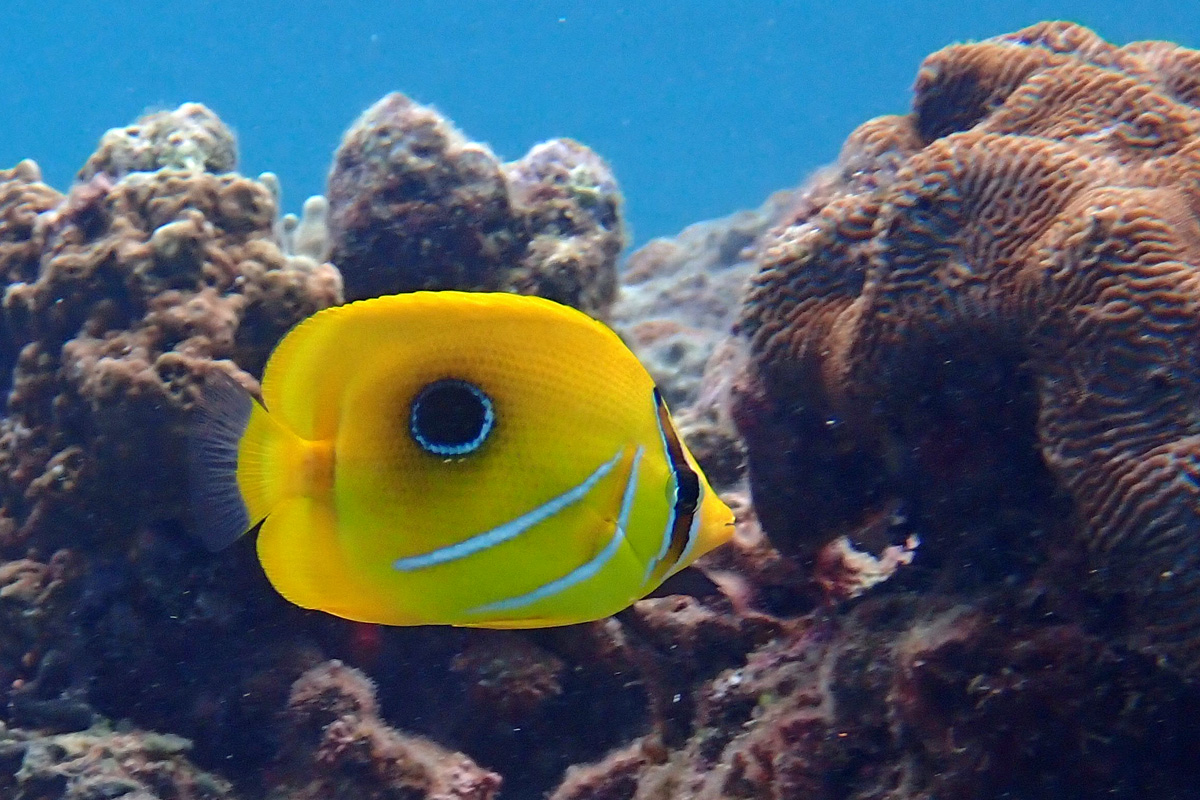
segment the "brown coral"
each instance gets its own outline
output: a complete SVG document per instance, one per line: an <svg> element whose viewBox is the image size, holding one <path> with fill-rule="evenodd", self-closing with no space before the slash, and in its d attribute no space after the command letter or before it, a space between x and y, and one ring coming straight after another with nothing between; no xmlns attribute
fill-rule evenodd
<svg viewBox="0 0 1200 800"><path fill-rule="evenodd" d="M8 416L0 426L0 494L10 516L44 530L50 515L60 522L86 514L89 528L97 532L128 518L154 519L177 515L182 495L178 480L181 426L198 384L218 359L232 358L249 371L259 371L275 342L299 319L340 299L337 273L306 258L285 258L272 238L276 212L272 196L260 183L235 175L163 169L153 172L134 172L113 183L104 173L76 186L61 204L40 214L35 234L42 239L37 271L7 285L3 303L11 339L4 351L15 364ZM16 174L6 186L26 179Z"/></svg>
<svg viewBox="0 0 1200 800"><path fill-rule="evenodd" d="M503 166L515 211L522 219L526 239L525 252L520 263L505 278L504 289L524 294L534 294L583 309L596 316L606 317L617 294L616 261L625 242L621 214L621 193L607 164L593 151L574 140L556 139L535 146L520 160Z"/></svg>
<svg viewBox="0 0 1200 800"><path fill-rule="evenodd" d="M16 281L33 279L36 275L45 231L37 224L41 215L55 208L63 199L61 194L42 182L40 168L32 160L24 160L11 170L0 170L0 274L6 284Z"/></svg>
<svg viewBox="0 0 1200 800"><path fill-rule="evenodd" d="M590 149L569 140L557 140L537 146L521 160L505 166L482 144L469 141L436 111L393 92L368 109L344 135L329 177L329 227L332 260L343 273L348 299L424 289L511 290L540 294L603 317L616 295L616 257L624 243L619 192L608 166Z"/></svg>
<svg viewBox="0 0 1200 800"><path fill-rule="evenodd" d="M143 719L150 727L186 731L209 753L213 744L260 760L262 747L237 719L271 703L266 691L251 697L244 688L271 671L285 687L305 666L306 642L258 642L241 656L235 655L246 629L241 614L288 613L260 579L253 558L202 559L177 524L183 513L182 431L198 385L214 370L230 373L250 387L276 341L301 318L340 299L340 279L332 266L283 254L275 238L276 204L269 187L239 175L207 173L202 162L164 169L156 162L122 162L137 168L118 178L104 167L62 197L41 184L31 161L0 175L0 254L6 274L0 365L4 367L8 411L0 423L0 547L6 559L0 608L9 636L0 650L0 684L9 722L46 731L78 731L98 720L101 710L134 717L128 694L134 686ZM210 682L189 643L223 641L227 674ZM164 143L172 142L165 116L156 127ZM180 692L176 669L187 675L188 691ZM196 132L184 124L184 139Z"/></svg>
<svg viewBox="0 0 1200 800"><path fill-rule="evenodd" d="M279 777L273 795L291 800L410 797L437 800L489 800L497 794L500 777L479 767L465 756L448 751L427 740L401 734L379 719L374 686L364 674L335 660L310 669L295 682L287 708L291 725L276 772Z"/></svg>
<svg viewBox="0 0 1200 800"><path fill-rule="evenodd" d="M236 796L227 781L198 769L186 758L191 743L177 736L140 732L115 733L102 730L45 736L26 731L0 729L0 789L13 800L83 800L87 798L135 798L139 800L233 800Z"/></svg>
<svg viewBox="0 0 1200 800"><path fill-rule="evenodd" d="M528 719L549 700L562 694L562 679L565 665L561 659L519 634L500 631L487 631L469 640L451 662L451 669L466 679L468 692L473 703L504 720L517 721Z"/></svg>
<svg viewBox="0 0 1200 800"><path fill-rule="evenodd" d="M911 493L934 471L956 472L954 448L961 464L986 464L985 472L957 474L958 486L988 486L992 495L1007 492L1002 475L1030 426L1049 472L1074 501L1097 589L1123 599L1135 629L1186 664L1197 664L1198 653L1178 646L1200 642L1200 425L1195 399L1200 388L1200 109L1194 107L1197 53L1157 43L1115 48L1078 25L1047 23L978 44L953 47L929 57L919 76L913 114L871 122L852 139L842 190L812 214L795 217L764 244L758 275L739 325L750 336L755 364L739 400L738 416L748 441L760 513L770 534L794 552L810 554L823 535L891 495ZM797 513L796 504L820 497L819 480L833 481L848 500ZM886 141L863 157L864 146ZM967 434L946 436L957 425Z"/></svg>
<svg viewBox="0 0 1200 800"><path fill-rule="evenodd" d="M1195 688L1155 664L1152 658L1119 652L1071 625L1047 624L1036 608L978 599L971 607L928 595L889 596L876 594L834 620L810 618L697 689L692 733L684 746L666 754L633 746L588 767L572 769L553 798L604 798L859 798L867 800L1002 798L1189 797L1196 779Z"/></svg>
<svg viewBox="0 0 1200 800"><path fill-rule="evenodd" d="M112 129L103 135L98 148L78 174L79 181L86 182L101 174L114 181L131 172L152 172L162 169L175 169L196 172L227 173L235 169L237 158L236 139L231 129L203 104L186 103L175 109L148 113L129 126Z"/></svg>
<svg viewBox="0 0 1200 800"><path fill-rule="evenodd" d="M499 778L444 748L461 748L504 768L510 791L538 794L572 761L594 758L639 731L644 697L636 680L584 659L561 657L523 637L496 660L479 647L462 654L463 634L453 631L384 631L296 609L269 588L248 537L221 554L207 554L186 532L182 433L198 385L217 370L252 388L274 343L298 320L341 299L339 272L322 260L330 251L324 198L306 201L303 219L279 218L279 179L234 174L233 135L210 111L191 104L110 133L65 196L45 185L32 161L0 173L0 270L4 271L0 367L8 404L0 428L0 621L7 634L0 646L0 701L4 723L43 733L83 731L113 719L188 736L197 761L262 796L263 776L282 738L302 739L303 691L287 717L278 713L296 676L336 655L367 668L379 663L383 704L403 725L443 744L402 736L382 723L371 686L360 680L359 704L330 709L317 740L281 756L299 797L319 786L374 787L387 797L413 789L443 797L486 797L495 793ZM496 288L537 291L603 314L615 290L615 259L622 241L618 190L606 165L586 147L564 140L549 142L515 165L501 165L481 146L462 141L425 165L440 177L421 198L438 219L426 233L473 231L471 171L461 160L481 155L480 175L494 168L507 217L520 245L505 261L485 242L478 265ZM564 741L528 759L545 726L555 727ZM50 795L65 780L56 768L30 790ZM398 224L392 232L420 239L420 215ZM123 790L123 781L79 784L89 793ZM335 699L347 699L347 680L335 679ZM465 184L447 178L466 169Z"/></svg>

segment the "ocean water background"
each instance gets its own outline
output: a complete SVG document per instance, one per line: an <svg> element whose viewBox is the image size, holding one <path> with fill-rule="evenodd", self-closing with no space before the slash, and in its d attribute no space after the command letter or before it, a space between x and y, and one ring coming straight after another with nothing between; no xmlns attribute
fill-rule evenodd
<svg viewBox="0 0 1200 800"><path fill-rule="evenodd" d="M145 111L194 100L211 105L239 134L243 173L275 171L283 181L286 210L297 210L304 197L323 190L325 173L342 132L363 109L388 91L398 90L444 111L469 137L488 142L503 159L517 158L539 140L560 136L578 138L610 160L624 189L634 242L672 233L692 222L755 206L771 191L795 184L813 169L834 159L846 134L870 116L907 111L911 83L923 56L949 43L1004 33L1046 18L1070 19L1088 25L1110 41L1161 38L1200 48L1200 17L1194 0L1132 6L1125 0L1012 0L977 4L954 0L911 2L770 2L766 0L653 0L641 2L518 0L377 0L351 3L197 0L187 3L7 2L0 14L7 37L0 51L0 166L34 157L50 183L64 190L105 129L126 124Z"/></svg>

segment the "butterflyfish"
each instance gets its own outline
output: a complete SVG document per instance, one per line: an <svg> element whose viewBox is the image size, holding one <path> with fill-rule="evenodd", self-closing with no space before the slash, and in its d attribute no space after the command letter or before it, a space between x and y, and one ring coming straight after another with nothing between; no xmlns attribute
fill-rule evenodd
<svg viewBox="0 0 1200 800"><path fill-rule="evenodd" d="M261 403L233 381L208 380L190 433L191 489L198 532L210 549L220 549L258 526L257 554L270 582L289 602L349 619L391 625L444 624L475 627L518 628L563 625L603 618L622 610L730 536L734 519L686 447L651 376L612 330L577 310L534 296L444 291L385 296L322 310L290 331L270 356L261 382Z"/></svg>

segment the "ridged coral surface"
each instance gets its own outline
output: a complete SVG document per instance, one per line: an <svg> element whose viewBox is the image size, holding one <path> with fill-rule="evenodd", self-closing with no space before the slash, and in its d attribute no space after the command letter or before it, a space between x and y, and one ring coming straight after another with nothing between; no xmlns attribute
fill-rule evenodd
<svg viewBox="0 0 1200 800"><path fill-rule="evenodd" d="M842 156L842 186L821 208L781 225L761 248L760 267L739 325L751 341L753 370L740 404L758 507L769 534L795 552L810 552L838 517L853 517L855 502L869 506L913 474L913 420L923 414L949 419L955 400L944 389L998 404L988 425L1003 425L1004 410L1022 402L988 390L988 378L961 378L969 364L1031 384L1036 445L1052 476L1073 502L1096 590L1117 599L1135 637L1143 637L1186 667L1200 662L1200 310L1200 114L1197 103L1197 52L1159 43L1115 47L1077 25L1046 23L981 43L950 47L928 58L918 76L913 113L869 122L852 135ZM859 489L857 501L815 513L798 508L814 497L807 458Z"/></svg>

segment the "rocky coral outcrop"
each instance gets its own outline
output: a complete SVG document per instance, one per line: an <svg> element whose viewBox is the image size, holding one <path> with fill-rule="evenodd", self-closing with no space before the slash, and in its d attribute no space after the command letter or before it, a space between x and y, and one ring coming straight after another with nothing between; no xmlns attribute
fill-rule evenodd
<svg viewBox="0 0 1200 800"><path fill-rule="evenodd" d="M8 337L0 361L12 364L8 414L0 424L0 501L23 539L56 531L78 543L81 529L101 537L111 536L113 527L128 529L130 519L159 520L179 515L183 505L181 428L199 385L211 369L228 370L252 387L251 373L259 372L275 342L300 319L340 300L340 278L330 265L283 255L272 233L277 212L271 193L260 183L237 175L173 168L130 172L116 180L104 171L75 186L62 202L41 212L32 227L19 228L29 203L8 206L14 221L0 223L7 230L25 230L38 247L36 270L10 262L13 280L4 289L3 305ZM14 170L0 191L34 191L30 176Z"/></svg>
<svg viewBox="0 0 1200 800"><path fill-rule="evenodd" d="M653 732L569 773L553 796L565 798L812 798L1187 797L1196 781L1194 577L1189 405L1196 377L1196 206L1193 195L1198 55L1162 42L1113 47L1079 26L1053 23L931 55L920 74L913 114L869 121L852 134L838 163L793 195L778 224L747 245L759 269L737 324L749 359L700 391L719 413L732 413L748 447L753 504L737 501L738 534L702 564L726 600L696 605L678 598L641 603L622 619L628 649L649 661L645 681L653 702L668 697L677 712L657 715ZM674 684L653 678L689 640L680 626L690 619L728 646L755 619L771 633L714 675L668 666ZM645 621L668 608L680 614L648 628ZM696 658L709 666L721 659L719 649Z"/></svg>
<svg viewBox="0 0 1200 800"><path fill-rule="evenodd" d="M538 145L519 161L503 165L485 145L470 141L435 110L393 92L366 111L344 135L329 177L329 225L332 260L342 271L349 300L419 289L511 290L544 296L576 307L598 317L606 316L616 294L616 259L624 243L619 190L608 166L590 149L570 140L555 140Z"/></svg>
<svg viewBox="0 0 1200 800"><path fill-rule="evenodd" d="M182 531L178 431L197 382L218 369L251 386L275 340L299 317L338 299L338 274L323 257L343 258L353 294L437 286L534 291L608 314L621 235L617 186L596 154L571 141L550 142L505 165L438 115L399 96L385 98L346 135L328 197L308 200L302 218L279 215L279 180L234 174L228 131L198 106L158 115L111 135L65 197L44 185L31 161L0 174L0 263L6 282L0 374L10 377L10 407L0 432L0 791L19 797L399 797L483 800L506 795L605 800L672 798L1189 798L1200 781L1192 590L1192 414L1196 360L1197 141L1200 55L1159 42L1113 47L1081 28L1057 22L931 55L920 72L913 113L866 122L850 138L838 164L757 212L699 226L635 254L610 317L661 382L697 455L738 512L735 539L654 597L597 624L529 632L381 628L301 611L272 593L246 541L212 556ZM186 735L187 740L132 732L137 726ZM743 282L757 269L739 318ZM754 503L744 487L747 454Z"/></svg>
<svg viewBox="0 0 1200 800"><path fill-rule="evenodd" d="M641 741L594 764L573 768L553 797L644 800L663 798L795 798L885 800L908 798L1027 798L1187 797L1197 771L1187 762L1200 741L1189 721L1200 700L1194 688L1157 666L1152 658L1121 653L1073 625L1045 624L1034 609L981 603L960 606L948 598L914 595L873 597L835 619L812 617L795 625L788 634L754 651L742 665L723 672L697 689L691 736L684 747L668 750Z"/></svg>
<svg viewBox="0 0 1200 800"><path fill-rule="evenodd" d="M193 172L228 173L235 169L237 161L237 142L232 130L211 110L199 103L186 103L175 109L153 112L145 115L129 126L111 129L102 136L97 150L78 173L78 180L85 183L102 174L115 181L132 172L155 172L161 169L175 169Z"/></svg>
<svg viewBox="0 0 1200 800"><path fill-rule="evenodd" d="M252 389L274 344L300 319L342 299L340 272L324 260L332 249L330 203L320 196L305 202L302 216L280 215L280 181L269 172L253 180L237 173L233 134L209 109L191 104L110 132L65 196L45 184L30 160L0 173L0 268L5 279L0 327L0 382L8 395L0 424L0 720L33 736L81 736L115 719L188 737L191 758L260 798L276 759L292 783L274 785L278 796L324 796L313 785L346 792L379 791L381 796L490 797L500 780L450 748L468 747L503 763L517 791L545 789L570 761L596 757L621 739L640 718L638 687L512 634L498 649L479 636L466 647L459 631L383 630L296 609L270 590L248 539L219 554L206 553L187 532L183 434L198 387L217 371ZM622 241L617 186L596 154L573 142L555 140L497 173L521 248L502 266L489 246L478 252L480 274L504 274L496 287L554 295L602 314L615 292L615 258ZM299 745L306 717L282 713L296 677L335 656L383 674L380 690L404 728L430 738L397 734L374 710L331 721L328 741ZM438 180L420 198L440 220L416 216L391 229L409 242L462 221L455 184ZM135 789L127 775L94 784L74 780L91 768L72 756L70 764L48 763L29 792L64 788L72 798ZM536 759L518 759L530 734L513 732L552 721L578 741ZM474 147L465 143L421 163L443 177L465 168L453 158ZM577 713L581 697L599 698L582 713ZM90 751L103 762L106 744L97 742ZM162 782L142 793L148 798L169 788Z"/></svg>
<svg viewBox="0 0 1200 800"><path fill-rule="evenodd" d="M688 226L676 237L655 239L631 254L621 274L621 290L612 312L611 324L647 368L665 398L690 449L718 491L739 487L744 477L744 448L729 411L731 387L744 361L744 344L730 334L753 270L756 243L806 192L785 191L777 193L758 209Z"/></svg>

